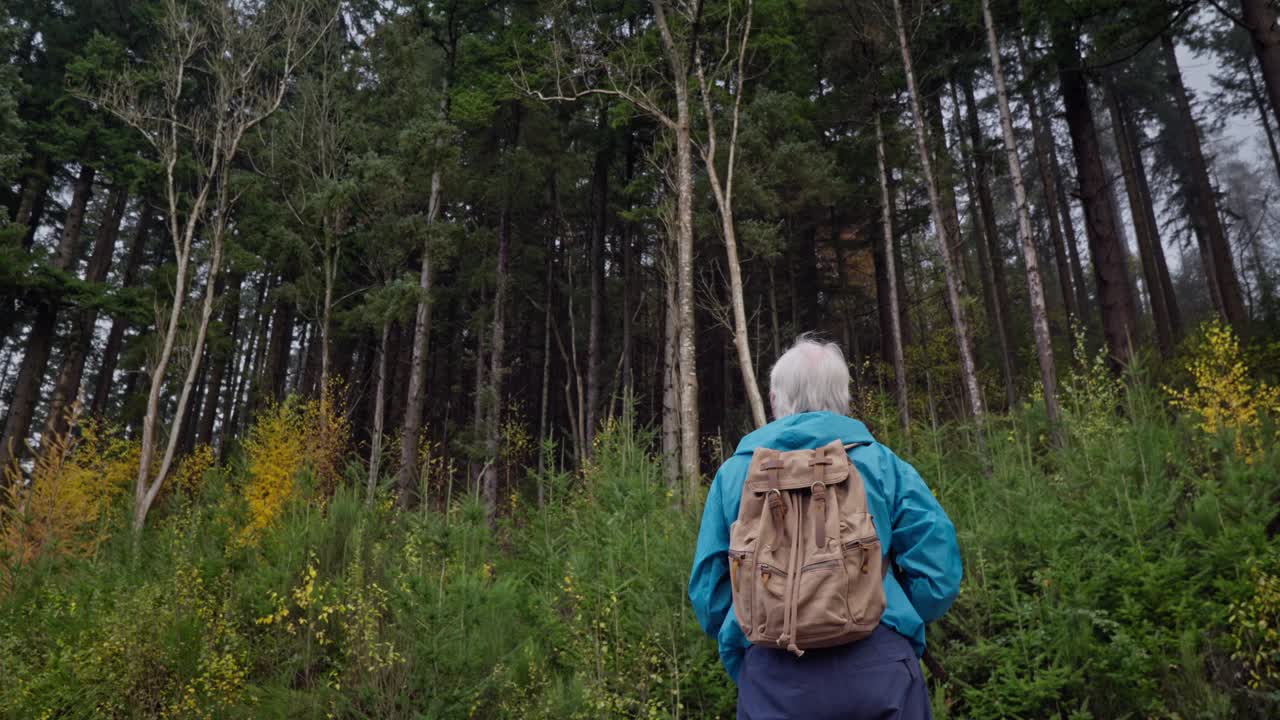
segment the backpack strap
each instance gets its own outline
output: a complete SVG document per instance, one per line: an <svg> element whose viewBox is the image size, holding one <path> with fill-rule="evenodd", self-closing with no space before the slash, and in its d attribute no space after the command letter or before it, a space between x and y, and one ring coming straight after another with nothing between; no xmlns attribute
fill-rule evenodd
<svg viewBox="0 0 1280 720"><path fill-rule="evenodd" d="M767 479L766 502L771 513L775 528L783 529L786 511L786 507L781 496L780 483L780 474L784 465L779 451L773 450L773 455L762 463L760 467L766 474Z"/></svg>
<svg viewBox="0 0 1280 720"><path fill-rule="evenodd" d="M865 441L855 442L845 443L843 446L846 452L859 447L868 446L872 443Z"/></svg>
<svg viewBox="0 0 1280 720"><path fill-rule="evenodd" d="M825 455L825 448L820 448L815 451L815 457L811 460L810 464L813 469L813 481L811 487L812 501L815 511L814 532L816 548L824 548L826 544L826 509L827 503L825 477L826 467L832 465L832 460Z"/></svg>

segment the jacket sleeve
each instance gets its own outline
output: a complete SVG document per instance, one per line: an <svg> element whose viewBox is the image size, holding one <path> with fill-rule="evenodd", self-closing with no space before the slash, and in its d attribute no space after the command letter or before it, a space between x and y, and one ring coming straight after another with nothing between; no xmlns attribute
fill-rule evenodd
<svg viewBox="0 0 1280 720"><path fill-rule="evenodd" d="M732 606L732 602L727 555L730 534L728 522L724 516L722 497L721 498L723 467L711 485L705 505L689 583L689 596L700 625L709 636L716 637Z"/></svg>
<svg viewBox="0 0 1280 720"><path fill-rule="evenodd" d="M897 483L897 492L893 508L891 545L903 588L910 602L925 623L934 622L946 612L958 595L962 576L962 566L955 527L938 501L916 470L909 464L894 456L893 461Z"/></svg>

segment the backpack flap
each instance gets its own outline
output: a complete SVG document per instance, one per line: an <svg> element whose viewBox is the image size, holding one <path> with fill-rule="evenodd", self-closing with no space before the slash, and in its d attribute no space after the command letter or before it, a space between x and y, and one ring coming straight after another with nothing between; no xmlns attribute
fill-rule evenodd
<svg viewBox="0 0 1280 720"><path fill-rule="evenodd" d="M850 474L851 463L841 441L837 440L815 450L802 450L783 452L762 448L755 450L745 483L745 491L764 495L771 487L777 487L781 490L809 489L819 478L827 486L838 484L847 480ZM823 469L815 475L815 464Z"/></svg>

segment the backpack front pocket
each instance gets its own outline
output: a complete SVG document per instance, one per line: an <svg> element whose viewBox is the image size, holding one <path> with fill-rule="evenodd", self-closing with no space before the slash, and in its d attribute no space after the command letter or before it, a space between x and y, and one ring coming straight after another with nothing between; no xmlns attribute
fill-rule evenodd
<svg viewBox="0 0 1280 720"><path fill-rule="evenodd" d="M880 541L875 534L865 538L850 541L844 544L844 565L848 578L847 599L850 616L855 624L875 626L884 612L886 602L883 583L883 560Z"/></svg>
<svg viewBox="0 0 1280 720"><path fill-rule="evenodd" d="M756 562L752 551L743 549L730 549L728 553L733 604L736 618L745 635L752 637L753 609Z"/></svg>
<svg viewBox="0 0 1280 720"><path fill-rule="evenodd" d="M756 576L753 620L755 634L748 637L756 642L763 640L772 641L782 635L786 616L786 594L788 579L788 572L768 563L758 563Z"/></svg>
<svg viewBox="0 0 1280 720"><path fill-rule="evenodd" d="M846 630L849 620L849 609L844 597L848 583L845 568L838 557L808 563L802 568L798 581L796 601L796 627L804 632L796 639L800 642L815 641L839 634Z"/></svg>

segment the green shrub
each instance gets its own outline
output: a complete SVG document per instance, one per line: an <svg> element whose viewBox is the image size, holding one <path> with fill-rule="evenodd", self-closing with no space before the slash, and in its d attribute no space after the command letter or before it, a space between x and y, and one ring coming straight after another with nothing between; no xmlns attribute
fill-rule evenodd
<svg viewBox="0 0 1280 720"><path fill-rule="evenodd" d="M456 718L732 717L736 692L689 608L685 591L702 499L685 504L665 486L651 433L621 419L599 432L590 464L572 475L546 466L512 487L494 526L462 485L412 511L397 510L386 496L365 499L362 473L354 465L335 489L303 469L294 480L297 492L253 543L240 542L249 514L242 491L249 478L242 458L211 470L187 492L174 493L138 546L123 532L86 557L44 558L21 569L0 608L0 717ZM1035 402L1007 417L989 419L980 436L970 425L915 426L905 438L880 400L876 431L920 469L957 524L967 575L956 607L930 632L931 647L948 676L931 678L936 715L968 718L1271 717L1280 711L1280 656L1275 655L1280 554L1266 527L1273 519L1280 457L1268 446L1247 461L1234 453L1232 437L1206 436L1195 418L1170 414L1163 393L1136 379L1124 388L1105 381L1093 363L1065 377L1065 446L1050 445L1043 408Z"/></svg>

